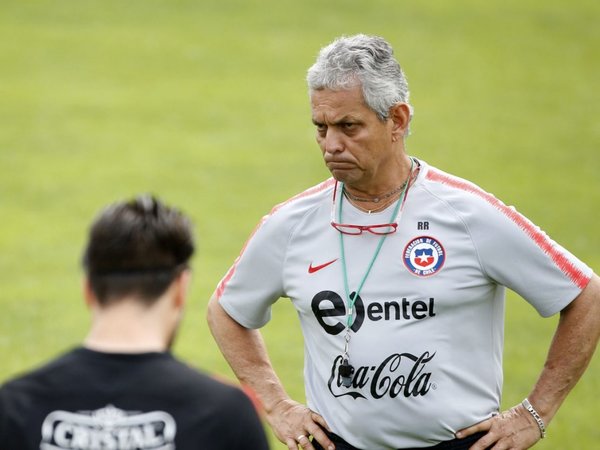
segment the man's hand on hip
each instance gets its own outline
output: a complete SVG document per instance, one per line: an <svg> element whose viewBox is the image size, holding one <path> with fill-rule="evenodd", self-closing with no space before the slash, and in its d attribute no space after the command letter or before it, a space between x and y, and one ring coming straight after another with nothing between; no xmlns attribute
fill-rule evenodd
<svg viewBox="0 0 600 450"><path fill-rule="evenodd" d="M286 444L289 450L298 450L298 445L305 450L315 450L309 439L311 435L324 448L330 450L334 450L335 446L327 436L323 430L329 428L323 417L314 412L304 405L289 399L280 401L268 414L268 420L277 438L282 442Z"/></svg>
<svg viewBox="0 0 600 450"><path fill-rule="evenodd" d="M456 434L457 438L463 438L478 432L487 432L487 434L477 441L469 450L484 450L488 449L495 450L525 450L530 448L541 439L541 435L538 425L530 414L522 405L517 405L509 410L477 424L459 431Z"/></svg>

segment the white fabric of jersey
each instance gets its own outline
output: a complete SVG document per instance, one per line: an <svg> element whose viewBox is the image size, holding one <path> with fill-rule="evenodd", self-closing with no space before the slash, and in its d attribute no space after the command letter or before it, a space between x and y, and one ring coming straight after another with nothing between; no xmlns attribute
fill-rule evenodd
<svg viewBox="0 0 600 450"><path fill-rule="evenodd" d="M246 328L260 328L271 319L271 305L281 297L289 297L298 313L304 337L305 364L304 373L308 406L322 415L335 433L357 448L376 450L431 446L454 438L455 431L486 419L499 410L501 396L505 285L527 300L543 316L554 315L571 302L589 282L593 271L550 238L522 215L468 181L450 175L421 162L420 174L407 192L395 233L388 235L358 298L349 348L350 361L355 370L351 387L343 387L337 371L343 349L346 307L339 234L330 224L335 180L330 179L277 206L262 220L237 259L218 286L215 294L229 315ZM365 232L358 236L343 236L350 292L356 290L380 238ZM365 214L344 199L342 222L362 225L388 223L395 204L380 213Z"/></svg>

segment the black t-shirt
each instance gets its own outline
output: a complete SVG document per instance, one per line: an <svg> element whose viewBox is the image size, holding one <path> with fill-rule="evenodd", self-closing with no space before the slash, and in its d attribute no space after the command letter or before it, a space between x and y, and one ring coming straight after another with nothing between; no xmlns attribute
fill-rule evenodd
<svg viewBox="0 0 600 450"><path fill-rule="evenodd" d="M200 450L267 450L268 446L264 430L250 399L238 388L220 382L187 366L168 353L116 354L102 353L82 348L77 348L35 371L7 383L0 390L0 450L60 450L64 449L95 450L111 449L116 450Z"/></svg>

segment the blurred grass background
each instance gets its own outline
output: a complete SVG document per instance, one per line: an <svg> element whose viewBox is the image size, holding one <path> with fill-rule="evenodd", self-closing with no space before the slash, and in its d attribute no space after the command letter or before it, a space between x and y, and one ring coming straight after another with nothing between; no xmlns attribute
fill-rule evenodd
<svg viewBox="0 0 600 450"><path fill-rule="evenodd" d="M384 36L392 44L409 80L415 114L408 146L410 153L454 174L468 178L517 208L598 272L600 268L600 154L600 60L600 2L589 0L532 0L382 1L162 0L3 0L0 6L0 381L6 380L81 342L90 322L79 293L80 279L79 259L88 224L102 205L143 192L152 192L181 207L195 220L199 244L191 302L174 353L211 372L232 379L231 373L210 336L205 321L205 303L258 220L276 204L328 176L315 143L304 77L320 47L340 35L362 32ZM510 293L507 316L504 407L514 405L528 393L542 365L557 319L542 320L517 296ZM598 449L600 359L596 358L549 428L549 437L536 449ZM294 310L283 300L274 308L275 319L264 330L273 362L292 397L303 400L302 343ZM285 448L273 439L273 448Z"/></svg>

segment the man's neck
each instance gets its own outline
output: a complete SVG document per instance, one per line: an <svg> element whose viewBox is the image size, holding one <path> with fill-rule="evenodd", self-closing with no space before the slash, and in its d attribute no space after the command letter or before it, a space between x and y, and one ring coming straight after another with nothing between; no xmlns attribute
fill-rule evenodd
<svg viewBox="0 0 600 450"><path fill-rule="evenodd" d="M365 211L372 212L384 209L399 198L407 185L411 183L414 172L414 165L411 159L407 156L405 160L396 164L391 164L392 170L386 168L379 176L376 182L373 181L365 187L353 185L349 183L344 185L344 189L347 199L358 208Z"/></svg>
<svg viewBox="0 0 600 450"><path fill-rule="evenodd" d="M168 344L168 338L164 323L158 320L156 312L136 303L124 302L103 308L99 308L94 311L91 328L84 342L84 347L89 349L103 352L120 353L162 352L167 350Z"/></svg>
<svg viewBox="0 0 600 450"><path fill-rule="evenodd" d="M369 176L355 182L347 182L345 185L346 189L354 195L362 197L371 197L375 198L384 196L388 193L393 191L403 184L408 178L411 172L411 158L402 152L383 163L377 168L376 172L370 173Z"/></svg>

